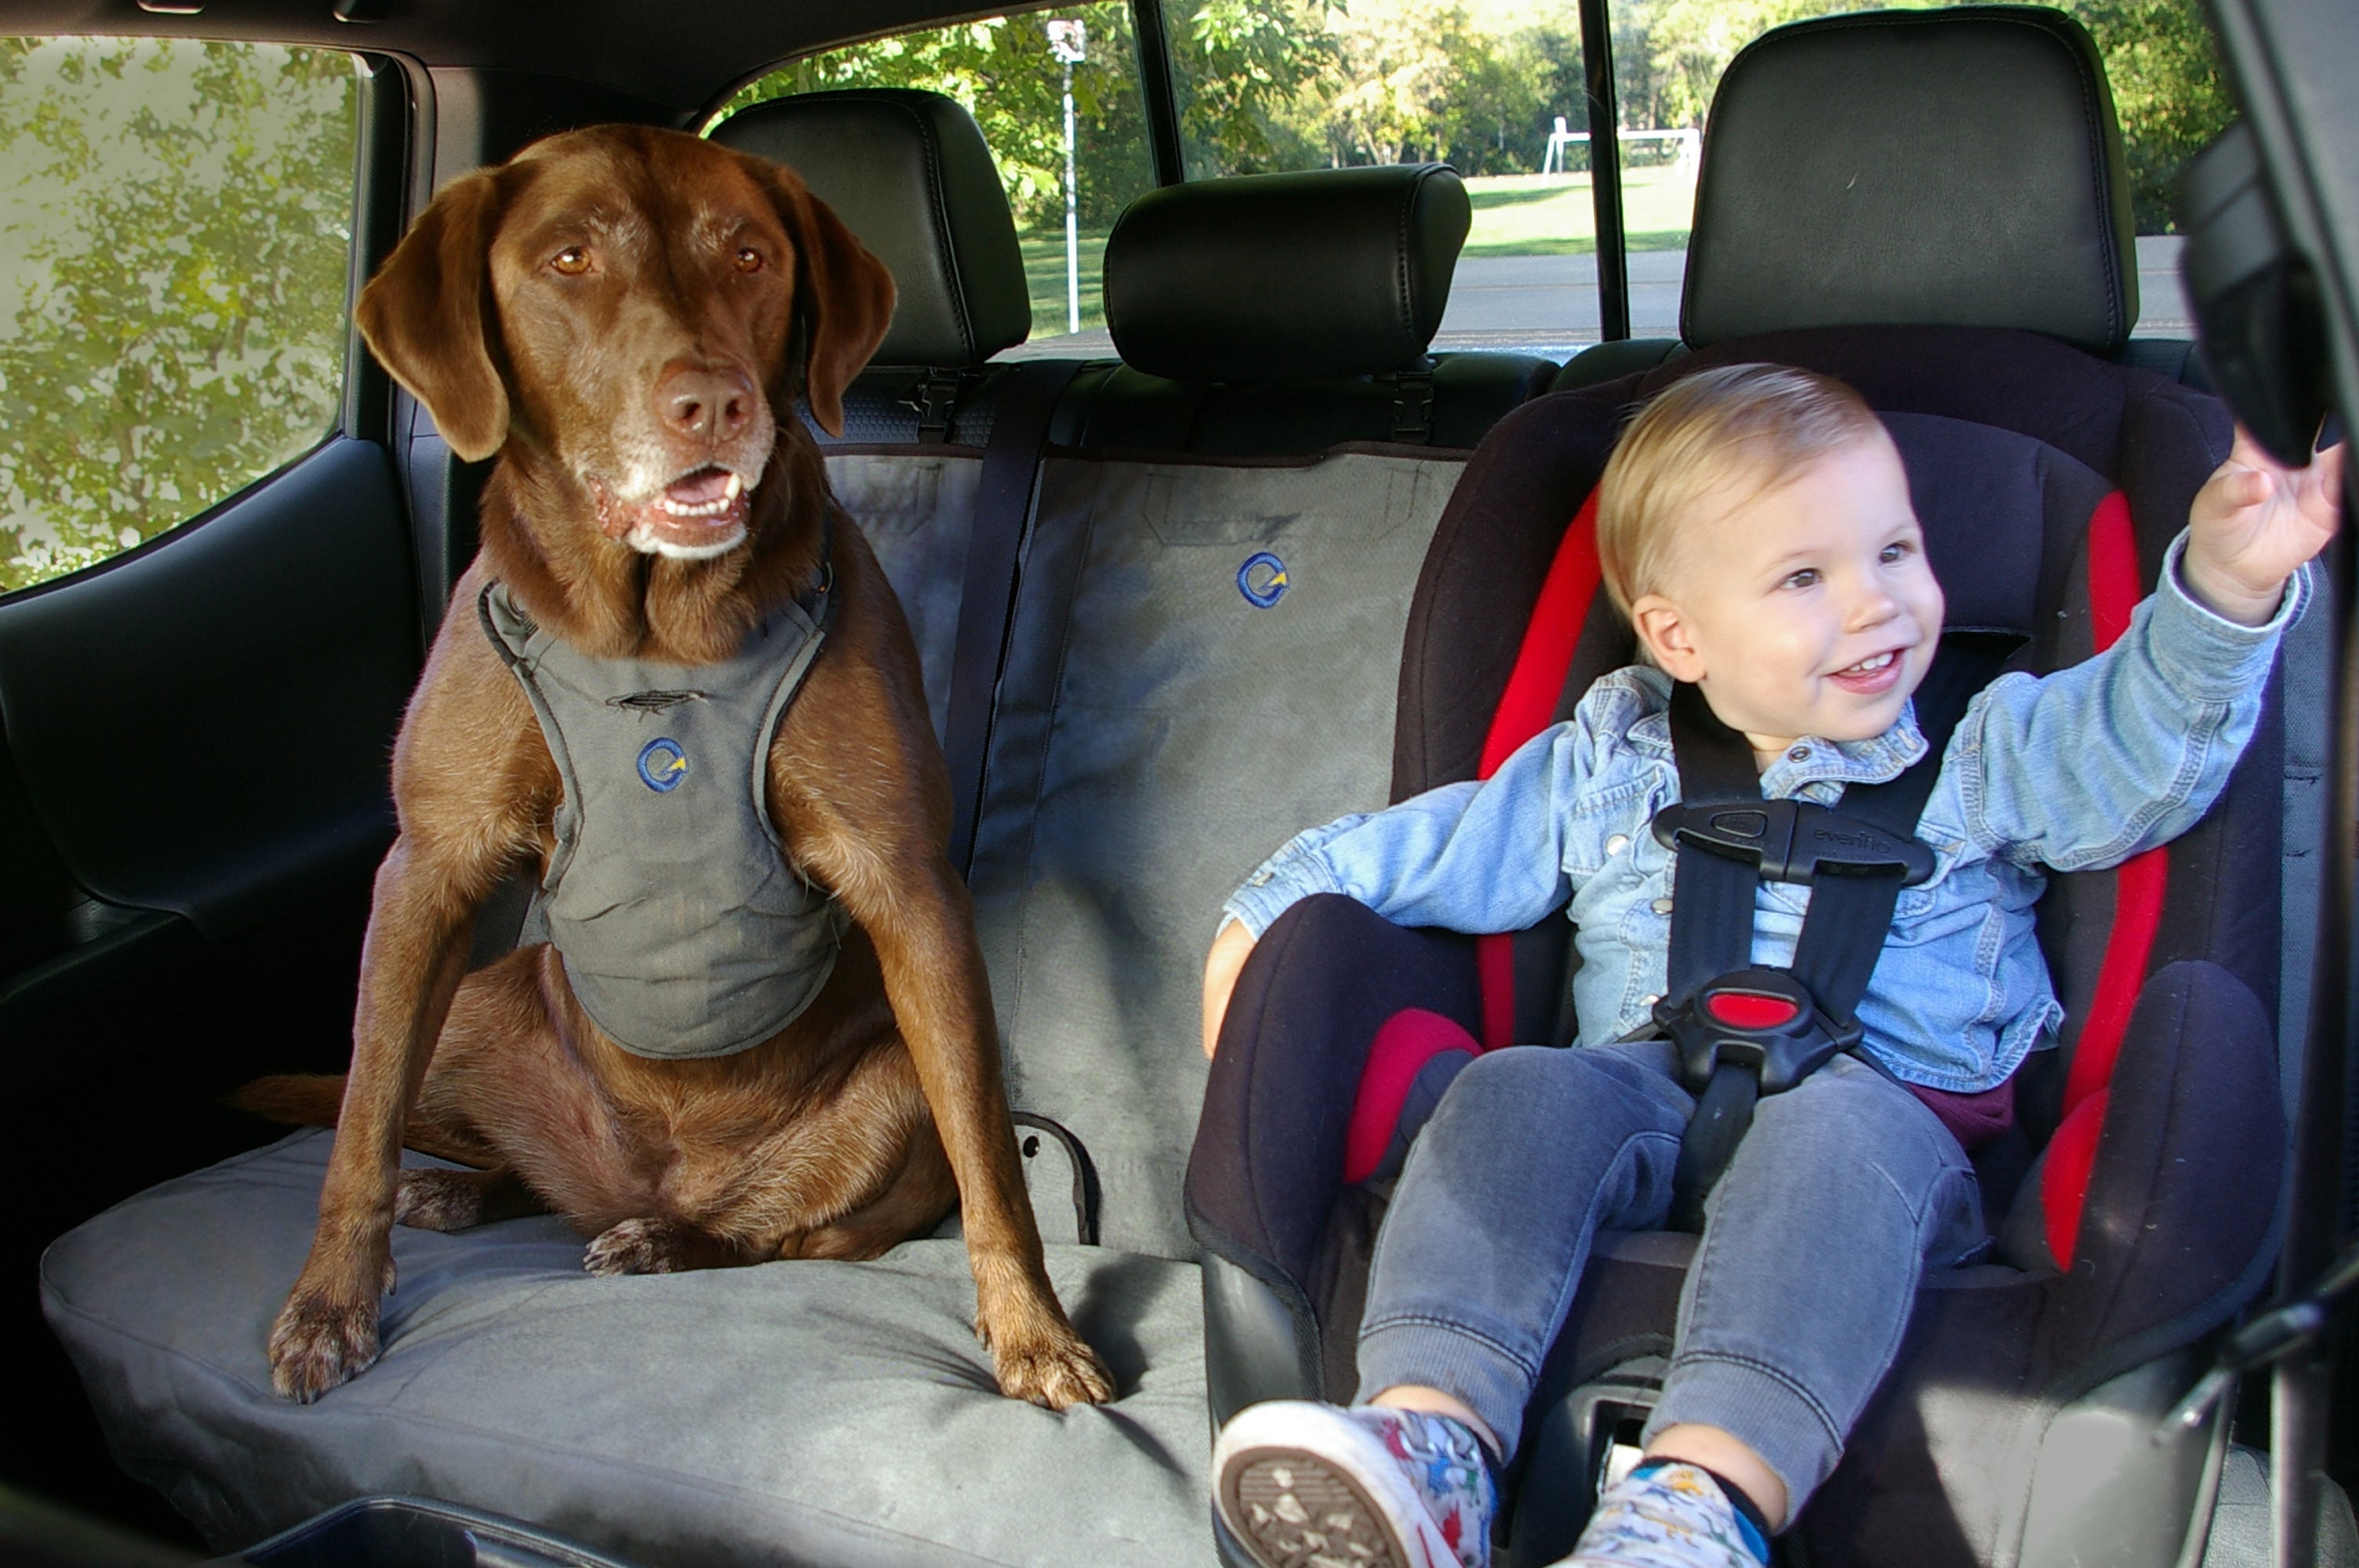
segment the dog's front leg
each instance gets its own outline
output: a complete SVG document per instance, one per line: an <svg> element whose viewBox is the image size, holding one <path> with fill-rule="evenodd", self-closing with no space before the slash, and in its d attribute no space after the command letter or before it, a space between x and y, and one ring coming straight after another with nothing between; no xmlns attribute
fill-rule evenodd
<svg viewBox="0 0 2359 1568"><path fill-rule="evenodd" d="M396 842L378 872L364 951L352 1064L320 1203L320 1218L311 1251L274 1327L268 1346L274 1388L282 1395L308 1402L365 1369L377 1358L380 1297L396 1286L390 1240L404 1129L468 957L476 906L449 872L405 835Z"/></svg>
<svg viewBox="0 0 2359 1568"><path fill-rule="evenodd" d="M1112 1399L1112 1380L1101 1359L1072 1328L1046 1275L1042 1246L1021 1174L984 962L974 934L971 897L942 855L912 851L885 864L842 865L830 880L874 943L886 991L955 1178L977 1294L976 1330L991 1352L1002 1392L1054 1409Z"/></svg>

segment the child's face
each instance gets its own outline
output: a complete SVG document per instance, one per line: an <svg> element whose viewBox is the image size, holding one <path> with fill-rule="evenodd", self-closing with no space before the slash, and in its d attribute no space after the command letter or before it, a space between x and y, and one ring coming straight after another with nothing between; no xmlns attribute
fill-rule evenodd
<svg viewBox="0 0 2359 1568"><path fill-rule="evenodd" d="M1843 741L1870 739L1890 728L1932 662L1942 621L1943 597L1928 563L1901 462L1888 439L1880 435L1841 448L1780 484L1683 522L1662 592L1645 594L1632 605L1633 619L1658 661L1673 677L1700 684L1714 713L1745 735L1765 762L1805 735Z"/></svg>

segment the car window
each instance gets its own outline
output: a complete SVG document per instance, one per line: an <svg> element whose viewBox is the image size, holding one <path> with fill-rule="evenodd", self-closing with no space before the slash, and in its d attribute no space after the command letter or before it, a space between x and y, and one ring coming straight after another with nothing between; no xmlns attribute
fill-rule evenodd
<svg viewBox="0 0 2359 1568"><path fill-rule="evenodd" d="M1521 347L1561 356L1598 337L1593 212L1582 160L1551 137L1562 120L1586 126L1578 9L1571 0L1354 0L1347 7L1310 0L1206 0L1163 7L1190 178L1422 160L1451 162L1466 179L1474 214L1436 348Z"/></svg>
<svg viewBox="0 0 2359 1568"><path fill-rule="evenodd" d="M169 530L314 447L337 423L343 374L355 159L356 66L352 55L263 45L132 39L0 39L0 591L18 589L85 567Z"/></svg>
<svg viewBox="0 0 2359 1568"><path fill-rule="evenodd" d="M1123 207L1155 185L1131 13L1124 0L997 16L904 33L798 59L745 85L713 114L712 124L755 103L794 93L836 88L905 87L939 92L956 100L974 117L995 157L1019 232L1033 308L1032 343L1059 339L1050 352L1107 352L1100 280L1105 239ZM1070 144L1066 103L1068 85L1071 103Z"/></svg>
<svg viewBox="0 0 2359 1568"><path fill-rule="evenodd" d="M1570 0L1535 5L1503 0L1210 0L1165 8L1190 178L1424 158L1450 161L1466 176L1475 214L1436 347L1525 346L1549 352L1597 341L1599 327L1589 133L1577 11ZM1930 0L1617 0L1611 12L1632 335L1675 338L1705 117L1723 68L1740 49L1773 26L1874 4L1925 4ZM2103 50L2124 129L2137 224L2142 308L2138 335L2188 337L2192 330L2179 287L2170 195L2179 167L2224 125L2232 113L2197 0L2069 0Z"/></svg>
<svg viewBox="0 0 2359 1568"><path fill-rule="evenodd" d="M1614 59L1619 119L1633 336L1675 337L1697 175L1692 147L1724 67L1745 44L1777 24L1864 7L1862 0L1618 0L1614 8ZM2234 114L2199 0L2057 0L2092 32L2104 62L2122 127L2136 225L2141 313L2134 336L2187 338L2194 331L2178 276L2179 239L2172 218L2172 193L2180 167L2223 128ZM1875 5L1916 5L1932 0L1873 0ZM1586 148L1572 153L1573 167L1586 170Z"/></svg>

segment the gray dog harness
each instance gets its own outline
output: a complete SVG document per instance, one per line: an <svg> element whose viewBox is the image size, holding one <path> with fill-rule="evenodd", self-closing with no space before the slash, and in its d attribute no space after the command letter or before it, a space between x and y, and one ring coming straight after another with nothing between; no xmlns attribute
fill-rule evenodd
<svg viewBox="0 0 2359 1568"><path fill-rule="evenodd" d="M539 627L494 581L478 601L484 629L527 695L562 781L554 849L537 902L576 995L592 1021L632 1054L674 1059L722 1056L761 1044L800 1014L830 977L848 918L832 897L795 872L768 810L766 776L771 738L824 641L832 577L809 604L783 603L753 629L736 656L718 665L691 666L584 656Z"/></svg>

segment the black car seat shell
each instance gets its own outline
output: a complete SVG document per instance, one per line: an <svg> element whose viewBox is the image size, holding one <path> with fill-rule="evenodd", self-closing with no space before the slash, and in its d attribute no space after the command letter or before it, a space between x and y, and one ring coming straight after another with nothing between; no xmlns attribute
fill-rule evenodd
<svg viewBox="0 0 2359 1568"><path fill-rule="evenodd" d="M1843 18L1774 31L1742 57L1811 81L1814 59L1843 59L1846 124L1906 146L1921 190L2004 179L2034 154L1946 138L1919 114L1954 48L1971 57L2030 40L2066 57L2009 89L2044 99L2027 124L2080 116L2081 180L2043 173L2042 189L2080 189L2078 277L2051 287L2057 258L2034 242L2014 275L2000 252L1977 258L1962 322L1889 278L1860 326L1804 288L1795 308L1711 259L1721 244L1758 253L1761 226L1701 201L1684 315L1718 327L1692 354L1538 400L1505 418L1476 454L1435 537L1404 649L1393 796L1484 773L1628 654L1627 634L1602 605L1585 505L1627 410L1693 367L1756 359L1799 364L1848 380L1885 416L1906 460L1955 625L2014 632L2033 670L2074 662L2117 635L2230 436L2218 404L2169 380L2097 357L2125 335L2127 234L2110 115L2086 35L2060 16L2013 11ZM2002 1260L1928 1281L1900 1364L1796 1530L1811 1563L2157 1562L2180 1551L2220 1429L2147 1444L2157 1419L2192 1379L2197 1346L2257 1291L2271 1258L2284 1139L2277 1044L2281 715L2274 705L2222 803L2196 832L2118 871L2056 877L2041 907L2042 939L2071 1016L2063 1045L2018 1076L2020 1131L1982 1162ZM1332 896L1289 909L1257 946L1233 1000L1188 1180L1189 1214L1205 1249L1209 1385L1216 1419L1259 1397L1350 1397L1359 1297L1382 1192L1344 1183L1343 1166L1369 1041L1402 1008L1437 1011L1484 1044L1569 1041L1563 926L1482 940L1398 930ZM1665 1355L1689 1238L1650 1234L1601 1245L1531 1410L1508 1561L1540 1563L1571 1546L1604 1443L1647 1403ZM1784 276L1844 264L1854 188L1830 178L1783 188ZM1885 267L1908 278L1959 278L1951 254L1916 256L1893 209L1874 214ZM1780 146L1820 145L1828 103L1805 92L1749 131ZM1702 180L1709 193L1746 119L1716 111ZM1889 148L1853 148L1859 166L1891 168Z"/></svg>
<svg viewBox="0 0 2359 1568"><path fill-rule="evenodd" d="M1206 1066L1195 1043L1194 973L1219 895L1258 856L1268 820L1380 805L1391 765L1396 641L1465 447L1392 440L1392 392L1323 361L1293 376L1196 383L1094 365L1073 376L1022 458L1016 538L995 599L963 564L979 492L1002 452L1011 366L981 357L1021 326L1006 309L996 330L889 339L917 364L872 370L848 399L845 440L828 444L831 474L906 600L938 717L956 739L962 690L983 694L972 877L1027 1174L1060 1298L1115 1373L1116 1403L1054 1413L998 1397L972 1330L973 1282L954 1233L909 1241L873 1265L817 1262L614 1281L582 1275L580 1236L551 1217L449 1234L396 1229L400 1291L386 1300L380 1363L309 1407L270 1392L266 1330L310 1242L328 1137L310 1131L146 1192L61 1238L43 1260L43 1307L76 1362L117 1456L224 1547L247 1543L356 1497L405 1492L532 1520L631 1561L701 1563L1164 1564L1208 1560L1201 1289L1178 1193ZM948 143L973 131L940 109L844 93L753 111L811 142L728 133L788 157L903 275L903 322L958 320L957 312L897 244L968 256L1007 222L948 199L949 154L877 146L862 166L908 176L893 208L953 214L896 241L820 163L825 146L896 135ZM1190 437L1245 431L1218 412L1275 385L1309 412L1243 456L1194 450ZM1347 255L1303 239L1302 268L1402 263L1430 232L1359 230ZM1491 355L1476 405L1495 417L1547 379L1547 362ZM962 382L949 433L922 431L908 390L944 367ZM978 617L992 633L981 671L962 665L963 624ZM1200 299L1206 338L1235 337L1217 295ZM1121 449L1088 441L1092 419L1143 433ZM1288 437L1380 420L1339 448Z"/></svg>

